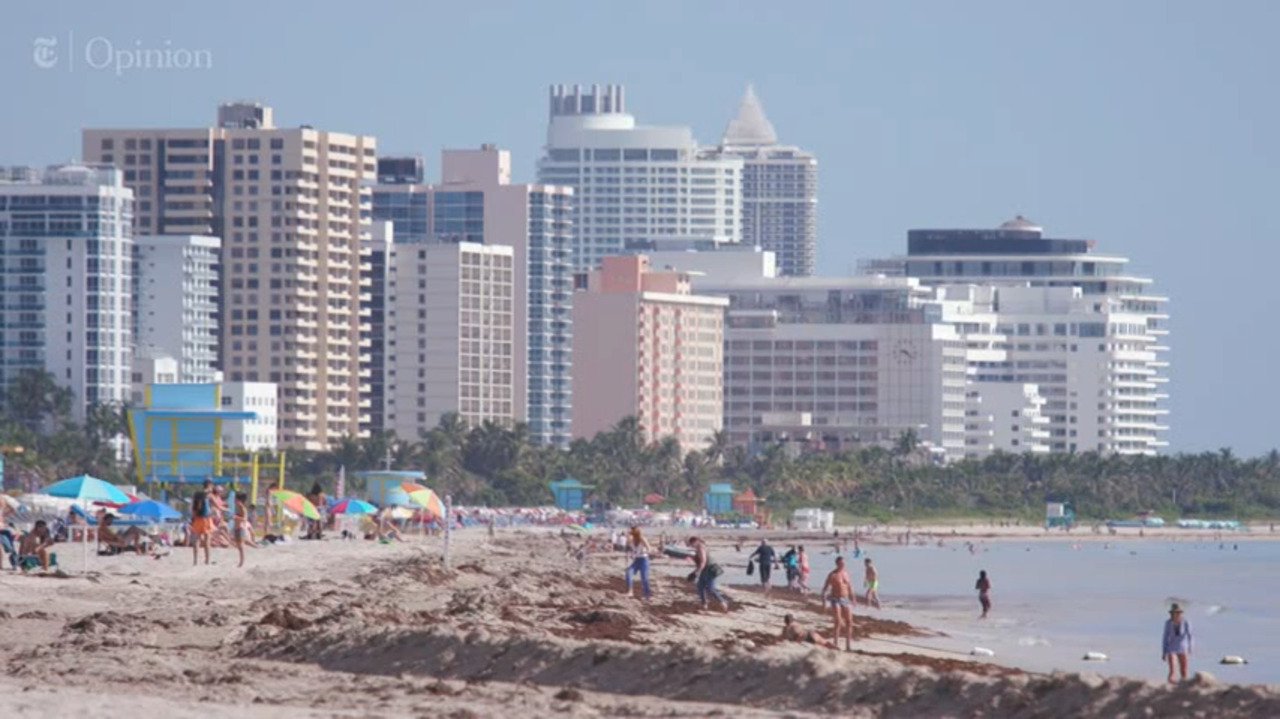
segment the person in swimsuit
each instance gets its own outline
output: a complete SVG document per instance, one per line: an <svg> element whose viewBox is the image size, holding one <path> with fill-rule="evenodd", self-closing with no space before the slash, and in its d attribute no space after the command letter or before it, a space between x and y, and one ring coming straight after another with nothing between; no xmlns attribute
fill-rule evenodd
<svg viewBox="0 0 1280 719"><path fill-rule="evenodd" d="M881 605L878 595L878 573L870 557L864 559L865 573L864 581L865 593L865 603L870 606L880 609Z"/></svg>
<svg viewBox="0 0 1280 719"><path fill-rule="evenodd" d="M192 519L190 527L191 537L191 545L193 549L193 567L199 563L199 549L203 546L206 566L210 563L210 541L212 532L214 528L213 517L213 509L211 499L213 482L206 478L201 489L192 496Z"/></svg>
<svg viewBox="0 0 1280 719"><path fill-rule="evenodd" d="M850 578L845 568L844 557L837 557L834 569L829 573L822 591L824 602L831 608L835 631L834 638L837 643L843 633L846 640L846 650L851 650L852 638L852 602L854 595Z"/></svg>
<svg viewBox="0 0 1280 719"><path fill-rule="evenodd" d="M838 646L813 630L806 630L796 623L792 614L786 614L784 618L784 626L782 632L783 640L814 644L825 648L838 649Z"/></svg>
<svg viewBox="0 0 1280 719"><path fill-rule="evenodd" d="M243 567L245 558L244 547L249 540L250 527L249 522L247 499L247 494L239 491L235 496L235 506L232 530L232 541L238 552L239 558L238 567Z"/></svg>
<svg viewBox="0 0 1280 719"><path fill-rule="evenodd" d="M990 581L985 570L981 570L975 588L979 593L979 599L982 610L981 618L986 619L991 608L991 601L989 595L991 587Z"/></svg>
<svg viewBox="0 0 1280 719"><path fill-rule="evenodd" d="M807 594L811 591L808 586L808 578L810 574L810 566L804 546L799 546L797 555L799 575L798 578L798 588L802 594Z"/></svg>

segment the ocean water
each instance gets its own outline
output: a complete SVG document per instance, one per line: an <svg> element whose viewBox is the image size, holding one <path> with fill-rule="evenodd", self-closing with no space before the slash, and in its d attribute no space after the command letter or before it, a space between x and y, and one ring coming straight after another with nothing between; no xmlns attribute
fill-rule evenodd
<svg viewBox="0 0 1280 719"><path fill-rule="evenodd" d="M1224 534L1222 543L1204 537L1167 541L1121 538L1120 542L999 540L979 544L977 554L971 554L960 540L950 540L943 546L864 546L879 570L883 615L945 632L947 637L903 640L909 643L967 654L976 646L992 649L997 662L1037 671L1082 671L1163 680L1168 672L1160 657L1162 632L1169 602L1180 602L1191 625L1195 643L1190 671L1207 670L1225 682L1280 683L1280 542L1243 540ZM817 591L835 561L831 548L810 547L811 585ZM992 583L993 612L987 620L981 620L974 583L984 568ZM856 587L861 587L862 561L846 555ZM1227 654L1243 656L1250 663L1239 666L1218 665ZM1104 652L1108 662L1083 661L1085 652ZM737 572L731 581L746 582L750 579Z"/></svg>

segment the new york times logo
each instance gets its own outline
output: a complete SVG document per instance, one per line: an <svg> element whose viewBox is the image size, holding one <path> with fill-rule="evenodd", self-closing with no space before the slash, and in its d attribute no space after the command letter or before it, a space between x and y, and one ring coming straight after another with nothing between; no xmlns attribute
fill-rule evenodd
<svg viewBox="0 0 1280 719"><path fill-rule="evenodd" d="M96 36L85 42L78 53L73 34L68 32L65 61L59 54L59 37L38 37L33 40L33 63L38 68L46 70L61 66L70 71L76 70L77 62L90 70L111 72L118 76L140 71L208 70L214 66L211 50L176 47L168 39L157 46L148 46L136 39L131 46L119 44L106 37Z"/></svg>

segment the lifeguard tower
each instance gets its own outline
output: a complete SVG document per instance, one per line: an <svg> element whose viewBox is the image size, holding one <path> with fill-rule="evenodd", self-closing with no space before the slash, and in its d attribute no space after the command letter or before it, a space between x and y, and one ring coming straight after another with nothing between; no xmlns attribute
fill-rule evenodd
<svg viewBox="0 0 1280 719"><path fill-rule="evenodd" d="M1054 528L1056 527L1067 528L1074 526L1075 522L1075 512L1067 502L1046 502L1046 528Z"/></svg>
<svg viewBox="0 0 1280 719"><path fill-rule="evenodd" d="M372 470L352 473L354 477L362 478L365 482L365 499L370 502L380 507L390 504L408 504L408 496L401 486L404 482L423 484L426 477L424 472L414 471Z"/></svg>
<svg viewBox="0 0 1280 719"><path fill-rule="evenodd" d="M263 465L257 452L223 446L222 425L225 420L254 420L258 415L251 411L225 410L221 408L221 387L215 383L199 384L150 384L145 389L143 406L127 408L128 426L135 459L137 484L165 490L176 484L201 483L207 479L237 488L248 483L251 501L256 501L264 474L272 478L276 486L283 486L285 457L283 451L277 454L275 463Z"/></svg>
<svg viewBox="0 0 1280 719"><path fill-rule="evenodd" d="M556 507L569 511L581 510L585 505L586 494L594 487L582 484L578 479L566 478L557 481L553 481L549 483L554 499Z"/></svg>

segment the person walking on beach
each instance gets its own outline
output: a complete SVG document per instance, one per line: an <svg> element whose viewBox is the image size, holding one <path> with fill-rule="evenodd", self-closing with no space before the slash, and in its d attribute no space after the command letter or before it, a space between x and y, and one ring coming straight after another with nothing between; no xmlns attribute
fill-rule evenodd
<svg viewBox="0 0 1280 719"><path fill-rule="evenodd" d="M630 563L625 575L627 595L631 596L633 575L639 574L643 598L647 600L650 596L649 565L651 548L639 527L632 527L629 534L627 546Z"/></svg>
<svg viewBox="0 0 1280 719"><path fill-rule="evenodd" d="M206 565L210 564L210 549L211 535L214 529L212 500L211 499L213 482L206 478L201 489L194 493L192 499L191 544L193 551L193 567L199 564L199 549L203 546Z"/></svg>
<svg viewBox="0 0 1280 719"><path fill-rule="evenodd" d="M991 608L990 591L992 586L985 570L980 570L979 576L974 588L978 591L979 602L982 609L981 619L987 618Z"/></svg>
<svg viewBox="0 0 1280 719"><path fill-rule="evenodd" d="M797 590L797 586L799 574L798 567L798 553L795 546L791 546L787 552L782 556L781 561L785 569L788 589Z"/></svg>
<svg viewBox="0 0 1280 719"><path fill-rule="evenodd" d="M1168 663L1168 681L1175 684L1175 665L1181 680L1186 681L1188 677L1188 659L1192 649L1192 637L1190 624L1183 616L1182 609L1178 603L1173 603L1169 611L1170 617L1165 623L1164 628L1162 647L1162 660Z"/></svg>
<svg viewBox="0 0 1280 719"><path fill-rule="evenodd" d="M716 586L716 580L723 572L723 568L710 558L705 542L697 537L692 537L687 540L687 545L695 550L694 562L696 566L693 576L695 580L699 598L704 610L708 608L708 597L714 598L726 613L729 609L728 601L719 591Z"/></svg>
<svg viewBox="0 0 1280 719"><path fill-rule="evenodd" d="M843 633L846 640L846 650L851 650L852 636L852 610L854 594L850 578L845 568L844 557L836 557L835 568L829 573L822 591L823 602L830 606L834 622L834 640L838 643Z"/></svg>
<svg viewBox="0 0 1280 719"><path fill-rule="evenodd" d="M870 557L864 559L865 573L864 581L865 591L865 603L870 606L880 609L881 605L878 595L878 573Z"/></svg>
<svg viewBox="0 0 1280 719"><path fill-rule="evenodd" d="M771 587L770 580L772 567L777 558L776 551L773 547L768 544L766 539L762 539L757 549L753 552L748 561L757 561L759 565L759 578L765 594L769 593Z"/></svg>

